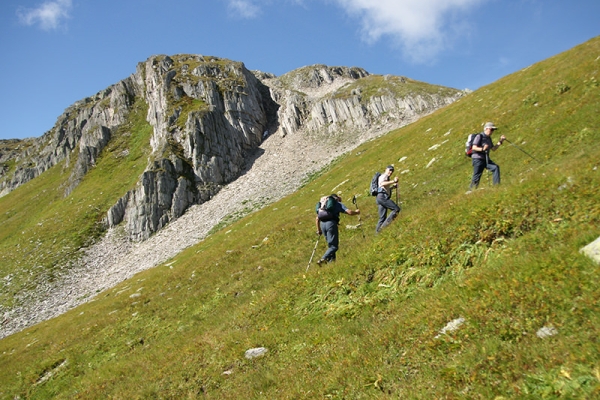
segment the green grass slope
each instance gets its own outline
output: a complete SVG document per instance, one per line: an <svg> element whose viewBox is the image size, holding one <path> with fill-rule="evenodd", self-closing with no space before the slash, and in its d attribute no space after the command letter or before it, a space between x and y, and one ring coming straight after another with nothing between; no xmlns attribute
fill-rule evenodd
<svg viewBox="0 0 600 400"><path fill-rule="evenodd" d="M141 100L136 103L127 123L116 131L94 167L69 197L64 196L66 186L73 167L62 162L37 178L18 188L0 199L0 278L0 311L15 304L15 296L25 289L33 289L41 282L51 279L64 268L68 268L70 260L78 256L78 250L100 236L103 230L101 220L121 196L134 187L145 168L150 149L149 142L152 128L146 121L147 105Z"/></svg>
<svg viewBox="0 0 600 400"><path fill-rule="evenodd" d="M294 194L223 229L163 265L135 276L74 310L0 341L0 397L5 398L243 398L288 399L338 398L483 399L598 398L600 394L600 359L599 266L578 252L580 248L600 235L600 116L600 37L504 78L411 125L366 144L331 164L325 171ZM354 194L362 212L358 229L343 229L359 222L357 217L343 216L339 257L334 265L306 267L316 240L313 208L320 195L340 190L347 205ZM516 147L507 143L492 155L502 169L502 185L492 188L484 175L480 189L466 196L471 173L470 161L462 154L467 133L477 131L486 120L493 120ZM394 162L401 184L402 216L378 236L374 236L377 208L365 191L373 173ZM263 346L269 351L260 358L245 359L245 350ZM456 330L439 333L447 324L460 318L463 322ZM536 334L542 327L555 334L542 339ZM320 239L316 257L326 250ZM518 149L531 153L539 163Z"/></svg>

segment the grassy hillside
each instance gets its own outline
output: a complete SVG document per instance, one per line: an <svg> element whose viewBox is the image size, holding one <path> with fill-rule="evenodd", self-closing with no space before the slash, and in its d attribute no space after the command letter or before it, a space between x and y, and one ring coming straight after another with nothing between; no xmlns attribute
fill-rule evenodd
<svg viewBox="0 0 600 400"><path fill-rule="evenodd" d="M600 396L600 357L599 266L579 253L579 249L600 235L600 88L597 82L600 65L600 37L576 48L504 78L411 125L365 145L339 159L298 192L227 227L163 265L139 274L70 312L0 341L1 398L266 398L340 398L483 399L596 398ZM340 190L347 205L356 193L361 214L359 229L343 229L359 222L357 217L342 218L341 245L336 264L305 269L316 241L313 208L319 196ZM506 143L492 157L502 168L502 186L490 187L485 175L480 189L467 195L472 166L462 152L467 134L479 130L485 121L493 120L516 147ZM372 173L394 162L401 181L402 216L379 235L374 235L377 212L373 198L365 195ZM259 346L269 350L262 358L245 359L244 351ZM439 333L450 321L464 320L457 330ZM536 334L542 327L556 334L542 339ZM323 240L319 240L317 257L325 251ZM531 153L539 163L518 149Z"/></svg>
<svg viewBox="0 0 600 400"><path fill-rule="evenodd" d="M142 101L138 101L129 117L130 121L115 132L94 168L69 197L65 197L65 189L73 166L62 162L37 178L18 188L0 199L0 278L0 309L14 305L15 298L24 288L33 289L41 281L51 279L77 255L77 250L102 234L101 220L112 205L137 183L139 176L145 169L150 148L149 141L152 128L146 121L147 105ZM76 160L76 155L70 158Z"/></svg>

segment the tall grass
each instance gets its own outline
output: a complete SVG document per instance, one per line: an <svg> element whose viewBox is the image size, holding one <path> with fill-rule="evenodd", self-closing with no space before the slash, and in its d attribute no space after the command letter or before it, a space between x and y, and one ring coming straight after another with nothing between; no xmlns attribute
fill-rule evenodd
<svg viewBox="0 0 600 400"><path fill-rule="evenodd" d="M337 160L298 192L229 225L163 265L135 276L74 310L0 341L0 394L6 398L277 398L409 398L413 399L592 398L600 396L599 295L599 266L579 253L580 248L600 235L599 124L600 89L597 84L599 37L576 48L511 75L407 127L370 142ZM357 193L362 225L356 229L344 229L345 224L357 224L356 217L342 217L341 245L336 264L306 268L315 240L313 207L318 198L337 187L346 202ZM538 163L508 143L492 155L502 169L502 186L492 188L483 177L481 189L467 195L472 166L463 154L464 140L487 120L493 120L513 143L542 161ZM402 216L379 235L373 235L378 212L373 199L365 194L372 174L393 162L401 181ZM245 359L245 350L262 346L269 350L262 358ZM439 333L450 321L464 321L457 330ZM541 339L536 333L543 327L555 335ZM317 253L325 251L321 239Z"/></svg>

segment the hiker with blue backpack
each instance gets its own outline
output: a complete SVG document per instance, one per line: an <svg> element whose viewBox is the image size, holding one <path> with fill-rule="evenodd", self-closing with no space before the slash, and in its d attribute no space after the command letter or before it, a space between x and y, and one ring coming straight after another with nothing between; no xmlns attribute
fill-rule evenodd
<svg viewBox="0 0 600 400"><path fill-rule="evenodd" d="M467 143L467 155L470 155L472 159L473 173L471 182L468 193L472 190L478 187L484 169L488 169L492 172L494 185L500 184L500 169L498 165L491 160L489 156L490 150L496 151L502 144L506 138L503 134L495 145L492 141L492 133L498 128L491 122L487 122L484 126L484 131L478 134L474 134L472 138L472 143L469 147L469 140Z"/></svg>
<svg viewBox="0 0 600 400"><path fill-rule="evenodd" d="M396 198L397 200L398 180L396 176L393 180L391 177L394 171L394 167L390 164L383 174L376 174L373 180L377 180L377 191L372 190L372 194L376 194L376 203L378 206L379 219L376 228L376 233L379 233L381 229L389 225L397 216L402 209L391 198L392 190L396 187ZM389 209L391 212L389 216L387 214Z"/></svg>
<svg viewBox="0 0 600 400"><path fill-rule="evenodd" d="M328 244L328 248L325 253L317 263L320 265L324 263L331 262L336 260L336 253L339 247L339 231L338 226L341 212L352 216L360 214L360 209L352 210L347 208L342 202L342 198L336 194L332 194L322 198L316 206L317 218L316 216L317 234L324 236Z"/></svg>

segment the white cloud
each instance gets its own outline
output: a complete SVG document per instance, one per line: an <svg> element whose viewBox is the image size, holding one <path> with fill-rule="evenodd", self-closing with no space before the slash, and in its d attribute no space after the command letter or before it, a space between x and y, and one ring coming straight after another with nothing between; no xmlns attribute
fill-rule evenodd
<svg viewBox="0 0 600 400"><path fill-rule="evenodd" d="M468 11L475 6L487 0L334 0L350 14L357 16L361 21L364 39L369 42L374 42L385 36L390 37L402 47L406 55L415 62L423 63L430 62L442 51L450 45L452 34L461 29L461 20Z"/></svg>
<svg viewBox="0 0 600 400"><path fill-rule="evenodd" d="M46 1L36 8L20 8L17 12L20 22L28 26L39 24L40 27L44 30L50 30L57 29L65 19L69 19L69 13L72 7L72 0L56 0L54 1Z"/></svg>
<svg viewBox="0 0 600 400"><path fill-rule="evenodd" d="M260 12L260 8L255 4L251 1L247 0L229 0L229 4L228 6L230 11L236 16L241 18L250 19L256 17Z"/></svg>

